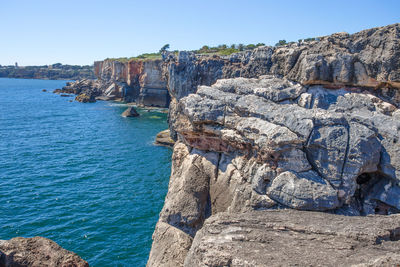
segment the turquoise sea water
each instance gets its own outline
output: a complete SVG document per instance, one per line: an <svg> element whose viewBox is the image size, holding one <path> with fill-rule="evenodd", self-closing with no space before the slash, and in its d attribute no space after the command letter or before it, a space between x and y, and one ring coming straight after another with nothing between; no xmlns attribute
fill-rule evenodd
<svg viewBox="0 0 400 267"><path fill-rule="evenodd" d="M0 239L8 239L18 236L28 237L43 236L52 239L65 248L73 251L89 262L90 266L145 266L151 245L151 236L167 191L170 169L171 149L152 145L154 138L158 132L167 128L166 114L141 111L141 116L137 118L124 118L119 116L127 107L110 102L82 103L68 101L74 98L61 97L50 92L42 92L42 89L52 90L63 86L65 81L26 80L1 78L0 83Z"/></svg>

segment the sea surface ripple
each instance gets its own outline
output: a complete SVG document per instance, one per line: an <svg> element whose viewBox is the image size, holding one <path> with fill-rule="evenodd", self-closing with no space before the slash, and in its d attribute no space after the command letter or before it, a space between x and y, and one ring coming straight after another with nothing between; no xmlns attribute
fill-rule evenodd
<svg viewBox="0 0 400 267"><path fill-rule="evenodd" d="M73 251L89 262L90 266L145 266L151 245L151 236L167 191L170 168L171 149L152 145L157 132L167 128L166 115L161 113L140 111L141 116L136 118L124 118L120 116L126 106L105 102L87 103L69 102L73 97L61 97L50 92L65 85L65 81L27 80L0 78L0 239L8 239L18 236L28 237L39 236L50 238L65 248ZM43 88L49 92L42 92Z"/></svg>

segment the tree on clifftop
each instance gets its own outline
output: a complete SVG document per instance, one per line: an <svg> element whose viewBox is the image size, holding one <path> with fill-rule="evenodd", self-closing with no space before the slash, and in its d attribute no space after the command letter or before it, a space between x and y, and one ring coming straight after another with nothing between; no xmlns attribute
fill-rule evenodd
<svg viewBox="0 0 400 267"><path fill-rule="evenodd" d="M276 46L280 46L288 44L287 43L287 41L285 40L279 40L279 42L274 45Z"/></svg>
<svg viewBox="0 0 400 267"><path fill-rule="evenodd" d="M166 44L160 49L159 53L163 53L163 52L168 50L170 47L170 45L169 44Z"/></svg>

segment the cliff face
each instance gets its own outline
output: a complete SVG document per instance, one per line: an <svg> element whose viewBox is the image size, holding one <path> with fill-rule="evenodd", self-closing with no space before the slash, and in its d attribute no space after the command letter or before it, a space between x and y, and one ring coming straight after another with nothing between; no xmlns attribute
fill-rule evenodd
<svg viewBox="0 0 400 267"><path fill-rule="evenodd" d="M174 121L177 102L183 97L195 92L198 85L211 85L218 79L240 77L252 78L267 74L282 76L305 85L323 85L330 88L340 88L344 86L350 86L374 88L376 93L392 104L398 105L400 98L399 90L400 86L400 40L400 24L393 24L385 27L370 29L351 35L344 33L340 33L320 38L316 41L297 43L276 47L261 47L251 51L247 51L224 57L207 57L188 52L182 52L177 56L169 53L164 56L166 77L168 77L168 86L171 96L170 128L174 128ZM172 130L173 137L177 137Z"/></svg>
<svg viewBox="0 0 400 267"><path fill-rule="evenodd" d="M164 70L168 79L168 87L172 98L169 117L170 129L177 141L174 147L171 177L167 197L153 236L153 243L148 266L183 265L185 258L189 265L206 254L206 250L200 248L202 240L191 244L198 230L202 228L206 218L211 216L210 220L222 212L233 214L258 210L290 208L301 210L324 211L331 213L349 215L390 214L400 212L400 96L399 92L400 72L400 25L396 24L350 35L342 33L320 38L316 41L279 47L264 47L226 57L204 57L185 52L178 55L164 55ZM197 254L186 257L189 249Z"/></svg>
<svg viewBox="0 0 400 267"><path fill-rule="evenodd" d="M128 64L117 61L111 60L106 60L102 61L95 61L94 64L95 74L98 79L105 81L127 82L127 65Z"/></svg>
<svg viewBox="0 0 400 267"><path fill-rule="evenodd" d="M113 60L105 60L103 61L98 61L94 63L95 73L104 96L108 96L112 95L117 97L122 98L126 101L134 101L141 105L149 106L168 107L169 103L169 95L166 86L166 82L162 74L162 60L148 60L144 61L140 60L133 60L126 62L121 62Z"/></svg>

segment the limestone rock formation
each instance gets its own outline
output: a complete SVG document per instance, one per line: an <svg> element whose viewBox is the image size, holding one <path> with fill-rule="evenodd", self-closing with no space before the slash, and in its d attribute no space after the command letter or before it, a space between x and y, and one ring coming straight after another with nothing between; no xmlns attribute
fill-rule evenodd
<svg viewBox="0 0 400 267"><path fill-rule="evenodd" d="M136 110L135 108L131 106L132 107L127 108L121 115L123 117L138 117L140 115Z"/></svg>
<svg viewBox="0 0 400 267"><path fill-rule="evenodd" d="M0 240L0 266L9 267L36 267L49 266L72 267L89 267L88 263L82 259L76 254L70 251L64 249L56 243L46 238L41 237L27 238L17 237L9 240Z"/></svg>
<svg viewBox="0 0 400 267"><path fill-rule="evenodd" d="M199 85L212 85L217 79L241 77L254 78L264 75L269 74L287 77L289 80L296 81L304 85L322 85L332 88L341 88L345 86L367 87L376 89L376 93L392 104L400 103L400 73L400 24L394 24L384 27L369 29L350 35L346 33L339 33L318 38L314 41L296 43L275 47L260 47L251 51L246 51L223 57L196 55L190 52L181 52L177 55L170 53L164 55L164 71L168 79L168 86L171 97L171 104L169 120L172 136L176 138L174 129L176 106L180 99L196 91Z"/></svg>
<svg viewBox="0 0 400 267"><path fill-rule="evenodd" d="M184 266L190 267L195 266L397 266L400 261L400 254L398 248L400 244L400 215L359 217L349 216L341 216L323 213L288 210L270 211L236 214L220 213L207 219L202 229L197 233L192 246L184 262Z"/></svg>
<svg viewBox="0 0 400 267"><path fill-rule="evenodd" d="M168 107L170 99L162 69L162 60L132 60L124 62L108 59L103 61L96 61L94 64L95 73L97 80L84 79L69 83L62 89L58 89L53 92L58 93L63 93L84 94L98 100L113 100L129 102L135 102L139 105L145 106L164 107Z"/></svg>
<svg viewBox="0 0 400 267"><path fill-rule="evenodd" d="M170 136L170 132L167 128L167 130L161 131L161 132L157 134L155 142L156 145L166 146L169 147L173 147L174 143L175 143L173 139Z"/></svg>
<svg viewBox="0 0 400 267"><path fill-rule="evenodd" d="M89 95L85 93L80 93L82 94L77 95L75 98L76 101L84 103L89 103L87 102L91 103L96 102L95 97L94 99L93 95Z"/></svg>
<svg viewBox="0 0 400 267"><path fill-rule="evenodd" d="M312 210L333 210L346 213L373 214L379 203L385 203L395 210L400 210L400 205L388 202L383 196L389 191L381 188L391 188L396 192L400 174L400 121L391 115L397 108L373 95L366 89L345 88L332 90L317 86L304 86L276 76L262 76L258 79L248 79L244 78L220 80L211 87L200 86L197 92L181 99L178 106L179 110L175 129L179 134L182 144L198 150L217 154L218 161L215 165L220 170L212 177L217 181L225 178L232 189L228 207L224 205L223 210L239 211L248 208L263 209L269 208L272 200L278 205L299 209ZM234 203L247 198L237 195L248 187L252 189L253 200L248 203ZM213 189L210 189L211 207L221 211L218 201L218 193L214 198ZM303 97L310 98L310 106L304 108ZM232 170L226 173L224 168ZM358 190L364 190L361 195ZM265 202L264 197L270 198ZM212 179L209 186L213 186Z"/></svg>
<svg viewBox="0 0 400 267"><path fill-rule="evenodd" d="M169 95L166 86L166 82L162 72L162 60L134 60L123 62L116 60L110 60L98 61L94 63L95 70L95 74L98 78L97 82L103 97L112 95L115 97L120 98L128 102L135 102L139 105L147 106L168 107L169 103Z"/></svg>
<svg viewBox="0 0 400 267"><path fill-rule="evenodd" d="M192 255L187 257L187 245L174 248L172 255L167 245L182 240L189 242L203 226L205 219L223 212L236 216L237 213L291 208L299 210L322 211L333 214L354 215L392 214L400 212L400 96L399 92L400 72L399 58L400 24L367 30L352 35L338 34L322 37L315 41L292 44L280 47L263 47L225 57L205 57L186 52L164 55L164 67L171 96L169 119L171 134L177 141L174 147L171 176L168 192L158 223L171 234L163 237L164 230L157 228L153 236L154 240L148 266L157 266L157 259L162 259L164 264L182 266L185 258L193 257L193 262L205 263ZM252 253L246 250L242 253Z"/></svg>

